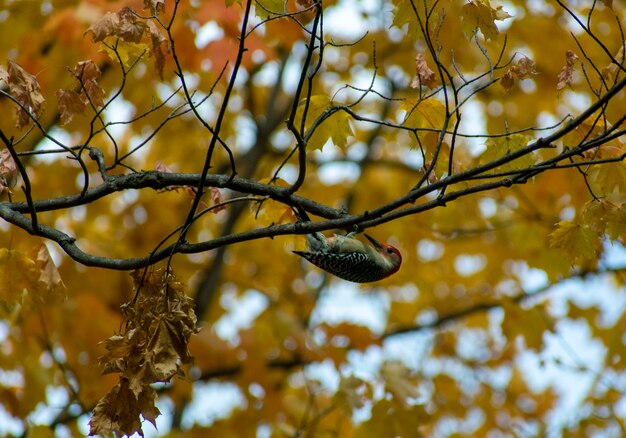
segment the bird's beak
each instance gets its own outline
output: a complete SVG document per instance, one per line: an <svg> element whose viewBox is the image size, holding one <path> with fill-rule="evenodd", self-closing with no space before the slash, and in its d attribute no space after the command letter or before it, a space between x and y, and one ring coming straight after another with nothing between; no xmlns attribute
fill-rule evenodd
<svg viewBox="0 0 626 438"><path fill-rule="evenodd" d="M373 238L367 234L364 233L365 237L370 241L377 250L381 250L383 248L381 244Z"/></svg>

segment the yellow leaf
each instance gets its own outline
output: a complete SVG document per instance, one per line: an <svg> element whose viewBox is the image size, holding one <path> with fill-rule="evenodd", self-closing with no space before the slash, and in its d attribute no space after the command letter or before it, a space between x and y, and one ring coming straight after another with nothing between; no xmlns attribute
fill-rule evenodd
<svg viewBox="0 0 626 438"><path fill-rule="evenodd" d="M514 134L504 137L491 138L486 141L486 149L480 157L480 163L485 164L501 158L507 155L526 147L531 138L521 134ZM534 153L529 153L496 167L492 172L503 172L527 168L536 163L536 157Z"/></svg>
<svg viewBox="0 0 626 438"><path fill-rule="evenodd" d="M471 0L463 6L462 11L463 22L462 27L465 34L470 39L476 29L480 29L486 40L491 40L496 38L499 32L494 22L496 20L501 21L511 17L507 12L503 10L502 6L491 7L489 0Z"/></svg>
<svg viewBox="0 0 626 438"><path fill-rule="evenodd" d="M401 109L407 112L403 124L408 127L420 129L417 134L421 144L427 150L432 150L436 144L445 123L447 114L445 105L441 102L433 98L421 100L411 98L405 100L401 105ZM456 119L454 115L450 115L446 129L448 130L453 127Z"/></svg>
<svg viewBox="0 0 626 438"><path fill-rule="evenodd" d="M550 235L550 243L551 247L564 249L567 258L573 263L579 260L595 260L599 254L600 246L600 235L589 226L580 224L569 220L558 222L556 229Z"/></svg>
<svg viewBox="0 0 626 438"><path fill-rule="evenodd" d="M406 408L393 401L382 399L373 405L370 419L360 424L353 435L355 438L408 437L420 438L424 435L417 429L428 421L428 415L422 406L417 405L413 405Z"/></svg>
<svg viewBox="0 0 626 438"><path fill-rule="evenodd" d="M259 0L255 2L255 13L261 20L265 20L269 18L278 14L283 14L285 11L285 4L284 0Z"/></svg>
<svg viewBox="0 0 626 438"><path fill-rule="evenodd" d="M599 233L606 233L611 240L615 240L626 231L623 224L626 223L626 205L617 205L606 199L601 200L593 200L587 203L582 211L581 218L582 223L591 227Z"/></svg>
<svg viewBox="0 0 626 438"><path fill-rule="evenodd" d="M295 222L297 218L290 206L274 200L272 199L267 199L258 204L252 204L251 207L253 213L258 221L264 226L268 226ZM279 178L271 182L271 184L280 187L289 187L290 185L284 180ZM269 178L259 181L266 184L270 183Z"/></svg>
<svg viewBox="0 0 626 438"><path fill-rule="evenodd" d="M411 371L401 362L396 360L383 362L380 373L385 383L385 388L391 393L398 402L405 406L409 406L408 398L417 398L418 395L416 382L412 381Z"/></svg>
<svg viewBox="0 0 626 438"><path fill-rule="evenodd" d="M22 304L25 295L34 294L37 289L39 275L35 262L25 254L16 250L10 250L6 248L0 248L0 302L7 311L12 312L17 304Z"/></svg>
<svg viewBox="0 0 626 438"><path fill-rule="evenodd" d="M504 311L504 317L502 323L502 330L505 336L512 340L518 336L523 336L527 348L534 350L540 350L543 344L543 334L545 330L549 329L552 324L547 314L536 306L529 309L522 308L520 304L510 299L506 298L502 300L502 307Z"/></svg>
<svg viewBox="0 0 626 438"><path fill-rule="evenodd" d="M358 409L364 407L364 395L366 388L365 382L357 377L350 375L352 376L341 376L338 390L333 397L333 403L342 410L345 415L350 416L352 415L354 409Z"/></svg>
<svg viewBox="0 0 626 438"><path fill-rule="evenodd" d="M592 190L596 196L607 196L613 193L622 194L626 193L626 164L623 162L612 163L592 166L588 173L590 183Z"/></svg>
<svg viewBox="0 0 626 438"><path fill-rule="evenodd" d="M331 116L327 118L320 124L316 126L313 134L308 140L307 146L312 150L322 149L326 142L330 139L336 147L344 148L347 144L347 137L353 134L352 130L350 126L348 114L342 111L337 111ZM317 95L310 98L306 116L305 135L308 135L308 131L319 116L321 116L332 104L327 95ZM304 101L300 103L294 122L297 129L300 129L305 106Z"/></svg>
<svg viewBox="0 0 626 438"><path fill-rule="evenodd" d="M123 66L127 69L139 58L150 52L150 48L148 44L142 43L129 42L115 37L106 37L101 45L101 49L108 54L109 57L114 61L118 62L121 60Z"/></svg>
<svg viewBox="0 0 626 438"><path fill-rule="evenodd" d="M49 426L41 425L36 426L28 427L28 431L26 437L27 438L54 438L55 434Z"/></svg>

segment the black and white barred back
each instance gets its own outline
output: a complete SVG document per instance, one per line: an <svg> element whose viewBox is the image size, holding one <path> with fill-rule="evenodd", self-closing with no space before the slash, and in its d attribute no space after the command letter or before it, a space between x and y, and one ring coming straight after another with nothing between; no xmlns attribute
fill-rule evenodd
<svg viewBox="0 0 626 438"><path fill-rule="evenodd" d="M314 252L292 251L327 272L348 281L359 283L364 283L376 281L384 278L388 276L388 272L382 267L374 262L367 254L354 252L348 253Z"/></svg>

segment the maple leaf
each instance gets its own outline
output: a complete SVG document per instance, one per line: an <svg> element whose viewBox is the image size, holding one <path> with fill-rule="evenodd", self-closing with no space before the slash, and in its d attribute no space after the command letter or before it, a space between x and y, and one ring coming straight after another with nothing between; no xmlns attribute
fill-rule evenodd
<svg viewBox="0 0 626 438"><path fill-rule="evenodd" d="M6 192L10 192L10 189L15 185L17 178L18 173L17 166L9 150L4 148L0 153L0 194Z"/></svg>
<svg viewBox="0 0 626 438"><path fill-rule="evenodd" d="M98 66L93 61L89 60L87 61L80 62L73 68L73 74L82 86L81 93L84 93L95 106L100 107L104 104L105 91L99 86L97 81L101 76L101 72Z"/></svg>
<svg viewBox="0 0 626 438"><path fill-rule="evenodd" d="M418 129L417 135L420 141L421 145L425 147L427 151L432 151L437 142L440 132L443 128L446 120L446 108L444 104L436 99L432 98L421 100L411 98L405 100L401 105L401 109L407 112L403 124L410 127ZM453 126L457 117L453 113L448 122L448 127Z"/></svg>
<svg viewBox="0 0 626 438"><path fill-rule="evenodd" d="M411 372L402 362L395 360L392 360L383 362L380 373L385 383L385 388L394 395L394 398L404 406L407 407L409 406L407 399L411 398L413 399L418 397L417 384L412 381Z"/></svg>
<svg viewBox="0 0 626 438"><path fill-rule="evenodd" d="M215 207L211 210L214 214L226 209L228 207L225 205L219 205L224 202L224 198L221 191L217 188L213 187L210 187L208 191L209 191L212 200Z"/></svg>
<svg viewBox="0 0 626 438"><path fill-rule="evenodd" d="M517 61L516 65L512 66L510 70L513 72L518 79L525 79L531 76L537 74L536 67L536 63L531 59L525 56L524 56Z"/></svg>
<svg viewBox="0 0 626 438"><path fill-rule="evenodd" d="M65 299L66 287L57 268L52 260L47 247L44 243L39 248L35 248L36 251L34 259L40 274L38 280L38 294L40 299L44 302L49 302L51 298L60 299Z"/></svg>
<svg viewBox="0 0 626 438"><path fill-rule="evenodd" d="M511 17L506 11L504 11L502 6L491 7L489 0L471 0L462 7L463 29L464 33L470 38L476 29L480 30L486 40L491 40L496 38L499 32L494 21L501 21Z"/></svg>
<svg viewBox="0 0 626 438"><path fill-rule="evenodd" d="M285 8L285 0L257 0L255 6L255 13L261 20L265 20L269 18L278 14L282 14Z"/></svg>
<svg viewBox="0 0 626 438"><path fill-rule="evenodd" d="M67 90L61 89L56 92L58 104L58 109L61 119L61 124L65 125L71 122L76 114L83 114L87 104L80 94L72 90Z"/></svg>
<svg viewBox="0 0 626 438"><path fill-rule="evenodd" d="M609 9L613 9L613 0L601 0Z"/></svg>
<svg viewBox="0 0 626 438"><path fill-rule="evenodd" d="M136 298L122 309L127 324L124 333L114 335L104 342L108 351L100 360L105 372L121 372L119 384L97 403L90 425L90 433L95 434L108 432L131 434L136 432L142 435L140 415L152 423L160 413L154 404L155 395L154 390L150 387L151 383L168 381L175 375L181 374L180 364L189 363L192 359L188 346L189 339L197 330L192 300L184 294L181 284L175 280L172 274L164 274L163 270L158 269L147 274L137 271L133 273L136 293Z"/></svg>
<svg viewBox="0 0 626 438"><path fill-rule="evenodd" d="M321 150L329 139L338 147L343 148L347 145L347 139L353 132L349 122L349 115L343 111L336 111L322 123L316 126L315 131L308 140L307 145L313 150ZM318 95L310 97L305 128L305 134L309 134L306 131L311 128L316 119L324 113L331 105L330 99L325 95ZM295 126L299 128L301 124L306 101L302 101L299 105L294 122Z"/></svg>
<svg viewBox="0 0 626 438"><path fill-rule="evenodd" d="M423 85L428 87L433 88L437 86L437 79L435 73L429 68L425 59L422 54L417 54L416 59L416 76L413 80L410 85L413 88L417 88Z"/></svg>
<svg viewBox="0 0 626 438"><path fill-rule="evenodd" d="M163 47L165 45L169 53L169 48L168 41L159 28L150 20L148 23L148 34L149 34L151 43L150 52L154 59L156 70L161 80L163 80L163 73L165 62L165 55Z"/></svg>
<svg viewBox="0 0 626 438"><path fill-rule="evenodd" d="M251 205L251 209L255 216L255 217L262 225L267 226L290 223L296 220L296 218L291 207L278 201L271 199L266 199L259 205ZM291 185L282 179L278 178L272 181L269 179L263 179L259 182L267 184L271 183L279 187L288 187Z"/></svg>
<svg viewBox="0 0 626 438"><path fill-rule="evenodd" d="M500 80L500 84L503 88L505 93L509 93L512 89L515 83L515 78L514 80L513 74L509 69L502 77Z"/></svg>
<svg viewBox="0 0 626 438"><path fill-rule="evenodd" d="M557 78L558 80L556 88L558 92L559 91L570 85L573 77L574 67L574 62L579 59L576 54L569 50L566 53L566 63L561 70Z"/></svg>
<svg viewBox="0 0 626 438"><path fill-rule="evenodd" d="M579 260L595 260L599 254L600 248L600 235L594 230L590 226L574 222L570 220L565 220L558 223L556 228L550 235L550 246L554 248L560 248L564 250L567 258L573 263Z"/></svg>
<svg viewBox="0 0 626 438"><path fill-rule="evenodd" d="M70 123L76 114L83 114L87 105L91 102L94 106L99 107L103 106L104 102L105 92L98 84L98 80L101 76L101 72L98 66L92 61L88 60L76 64L72 71L73 76L80 86L80 91L61 89L56 92L58 103L58 107L61 117L61 123L64 125Z"/></svg>
<svg viewBox="0 0 626 438"><path fill-rule="evenodd" d="M503 88L505 93L510 92L515 82L515 77L519 80L526 79L533 75L537 74L535 61L525 56L516 62L516 64L510 67L500 80L500 84Z"/></svg>
<svg viewBox="0 0 626 438"><path fill-rule="evenodd" d="M543 343L543 335L546 330L551 330L552 324L548 315L537 306L525 309L518 303L506 297L504 297L501 304L506 316L502 320L502 331L509 339L514 340L518 335L523 337L527 348L537 351L541 350Z"/></svg>
<svg viewBox="0 0 626 438"><path fill-rule="evenodd" d="M480 158L480 163L485 164L501 158L526 147L531 139L530 137L520 134L512 134L508 136L492 138L488 139L485 144L486 148ZM501 165L493 169L492 172L497 172L508 171L526 168L536 163L536 154L533 152L524 155Z"/></svg>
<svg viewBox="0 0 626 438"><path fill-rule="evenodd" d="M341 376L338 389L333 398L333 403L347 415L352 416L354 409L361 409L365 404L364 392L368 389L364 381L352 375L349 376Z"/></svg>
<svg viewBox="0 0 626 438"><path fill-rule="evenodd" d="M19 130L28 125L30 120L30 116L26 110L30 110L35 116L39 116L43 112L45 100L35 76L28 73L13 61L9 61L8 64L7 74L2 78L9 86L9 93L23 106L16 109L17 121L16 125Z"/></svg>
<svg viewBox="0 0 626 438"><path fill-rule="evenodd" d="M419 405L404 406L392 400L382 399L373 404L371 411L371 417L366 421L360 424L353 434L354 438L402 437L408 437L421 438L425 436L420 432L418 428L428 421L429 415L423 406Z"/></svg>
<svg viewBox="0 0 626 438"><path fill-rule="evenodd" d="M599 233L605 233L611 240L615 240L620 236L624 234L624 229L623 224L626 223L626 205L618 205L606 199L589 201L582 210L581 219L581 223L589 226Z"/></svg>
<svg viewBox="0 0 626 438"><path fill-rule="evenodd" d="M26 254L17 250L12 250L5 248L0 248L0 301L7 310L13 311L16 305L21 304L27 295L35 293L38 286L38 273L36 263Z"/></svg>
<svg viewBox="0 0 626 438"><path fill-rule="evenodd" d="M150 45L143 43L128 42L112 36L110 36L105 38L100 49L103 51L113 60L117 62L121 61L122 65L127 69L140 58L145 54L150 52Z"/></svg>
<svg viewBox="0 0 626 438"><path fill-rule="evenodd" d="M144 0L144 9L150 10L152 14L156 16L160 13L163 13L165 10L165 0Z"/></svg>
<svg viewBox="0 0 626 438"><path fill-rule="evenodd" d="M618 73L623 70L622 66L623 66L625 60L624 45L622 45L619 50L613 58L619 62L612 62L606 67L602 69L602 76L607 79L610 77L616 78Z"/></svg>
<svg viewBox="0 0 626 438"><path fill-rule="evenodd" d="M134 10L128 7L124 7L119 12L108 12L89 27L85 33L92 32L92 40L95 42L100 42L111 36L115 36L120 38L127 42L132 42L136 43L140 42L146 28L145 22L139 20Z"/></svg>
<svg viewBox="0 0 626 438"><path fill-rule="evenodd" d="M113 433L117 435L123 434L129 436L137 433L143 437L143 432L140 419L140 415L153 424L155 419L160 413L155 405L156 393L152 388L148 387L137 396L131 389L129 379L121 379L120 383L113 387L109 393L99 401L93 411L92 417L89 423L90 429L89 435L93 435Z"/></svg>
<svg viewBox="0 0 626 438"><path fill-rule="evenodd" d="M590 183L595 194L606 196L614 193L621 194L626 193L626 163L622 161L614 163L610 163L606 165L593 165L588 173Z"/></svg>

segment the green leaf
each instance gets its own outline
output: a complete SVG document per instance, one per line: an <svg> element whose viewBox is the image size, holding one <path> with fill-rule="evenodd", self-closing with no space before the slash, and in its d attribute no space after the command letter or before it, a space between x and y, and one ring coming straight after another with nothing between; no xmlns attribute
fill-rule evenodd
<svg viewBox="0 0 626 438"><path fill-rule="evenodd" d="M255 13L261 20L265 20L273 16L279 15L285 12L285 0L256 0L255 3ZM227 2L227 6L231 6Z"/></svg>

